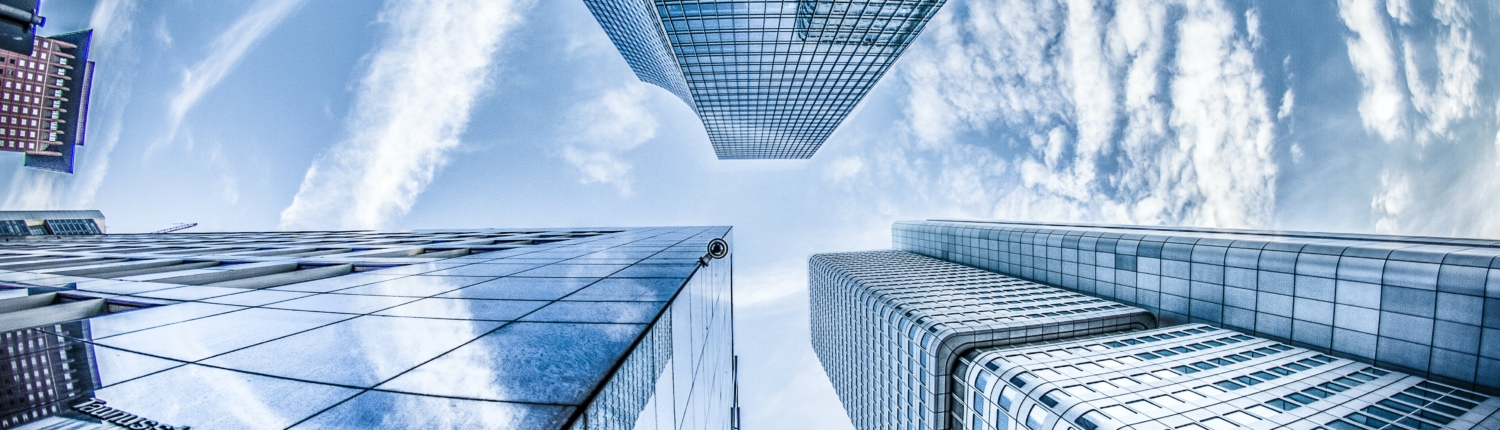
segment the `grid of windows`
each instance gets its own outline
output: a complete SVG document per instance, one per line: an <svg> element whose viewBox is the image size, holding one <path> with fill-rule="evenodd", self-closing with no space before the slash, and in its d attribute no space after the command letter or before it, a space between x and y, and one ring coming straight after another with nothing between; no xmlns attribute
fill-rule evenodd
<svg viewBox="0 0 1500 430"><path fill-rule="evenodd" d="M17 146L36 144L36 149L27 149L24 166L72 174L77 147L83 145L94 64L89 58L92 30L83 30L36 39L40 44L31 57L15 57L15 64L5 64L11 68L4 78L9 78L11 86L0 89L10 94L7 100L0 94L0 117L4 117L6 124L0 126L15 129L16 134L11 135L9 131L1 138L7 146L13 140ZM20 124L28 124L29 130L16 129ZM40 95L35 91L41 87Z"/></svg>
<svg viewBox="0 0 1500 430"><path fill-rule="evenodd" d="M814 255L810 260L809 276L813 346L856 429L947 429L946 416L949 376L956 354L970 348L1041 341L1155 326L1155 321L1146 311L1055 288L904 252L880 251Z"/></svg>
<svg viewBox="0 0 1500 430"><path fill-rule="evenodd" d="M976 349L963 355L954 374L954 406L949 417L955 429L1071 429L1164 428L1189 429L1280 428L1394 429L1491 428L1500 423L1500 399L1227 330L1197 324L1012 347Z"/></svg>
<svg viewBox="0 0 1500 430"><path fill-rule="evenodd" d="M588 0L590 9L641 80L663 87L688 101L702 120L719 159L809 159L907 47L945 0L759 0L737 1L655 0L653 10L641 11L649 0ZM670 67L664 62L662 48L676 60ZM645 13L654 14L654 25L647 26ZM684 97L679 82L687 88L690 97ZM658 41L658 30L665 40Z"/></svg>
<svg viewBox="0 0 1500 430"><path fill-rule="evenodd" d="M1193 322L1229 328L1327 353L1359 358L1380 366L1467 388L1500 389L1500 326L1500 242L1492 240L1183 228L1001 222L929 221L897 223L893 229L894 248L1065 288L1148 309L1166 324Z"/></svg>
<svg viewBox="0 0 1500 430"><path fill-rule="evenodd" d="M25 220L0 220L0 236L22 236L32 234Z"/></svg>
<svg viewBox="0 0 1500 430"><path fill-rule="evenodd" d="M78 47L73 44L43 37L36 37L31 55L23 55L7 51L0 51L0 150L44 154L56 154L57 149L50 146L61 144L61 136L66 131L63 104L71 95L73 84L71 61L74 55L67 53Z"/></svg>
<svg viewBox="0 0 1500 430"><path fill-rule="evenodd" d="M49 233L55 235L97 235L102 233L97 224L91 219L56 219L54 220L44 220L44 225Z"/></svg>
<svg viewBox="0 0 1500 430"><path fill-rule="evenodd" d="M89 373L78 386L87 393L47 399L72 406L91 396L108 402L109 407L174 425L198 428L379 427L409 428L730 429L734 408L730 257L702 261L711 239L731 240L729 227L538 230L490 229L399 232L344 231L334 232L199 233L29 237L0 244L0 289L23 295L37 291L162 305L63 323L73 329L38 327L21 331L92 351L72 369ZM26 428L75 428L85 416L53 404ZM269 414L223 414L245 404L268 405ZM35 396L47 387L19 385L20 396Z"/></svg>
<svg viewBox="0 0 1500 430"><path fill-rule="evenodd" d="M693 100L660 22L656 15L653 0L584 0L586 5L637 76L643 81L668 90L697 111L697 107Z"/></svg>
<svg viewBox="0 0 1500 430"><path fill-rule="evenodd" d="M87 348L68 343L63 336L32 330L0 332L0 347L3 351L0 369L0 378L5 388L0 391L0 427L13 428L57 413L67 406L62 403L83 393L89 384ZM77 325L53 325L50 330L77 335Z"/></svg>

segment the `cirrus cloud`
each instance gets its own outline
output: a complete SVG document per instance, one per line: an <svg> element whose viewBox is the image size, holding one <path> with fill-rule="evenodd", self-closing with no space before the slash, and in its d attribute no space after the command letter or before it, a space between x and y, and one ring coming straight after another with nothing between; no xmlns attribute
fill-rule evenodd
<svg viewBox="0 0 1500 430"><path fill-rule="evenodd" d="M522 15L533 3L529 0L389 0L378 18L387 31L382 41L369 56L368 68L358 83L354 105L346 123L348 137L322 154L309 168L292 203L281 212L281 228L385 228L408 211L447 160L448 153L459 145L475 102L489 87L497 52L502 48L508 34L522 23Z"/></svg>

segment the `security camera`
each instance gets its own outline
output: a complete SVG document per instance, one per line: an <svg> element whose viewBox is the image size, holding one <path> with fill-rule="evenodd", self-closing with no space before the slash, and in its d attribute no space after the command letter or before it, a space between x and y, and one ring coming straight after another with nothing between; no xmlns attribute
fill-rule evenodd
<svg viewBox="0 0 1500 430"><path fill-rule="evenodd" d="M700 264L707 266L712 259L721 259L728 255L729 251L729 246L727 242L719 238L714 238L707 245L707 253L699 259Z"/></svg>

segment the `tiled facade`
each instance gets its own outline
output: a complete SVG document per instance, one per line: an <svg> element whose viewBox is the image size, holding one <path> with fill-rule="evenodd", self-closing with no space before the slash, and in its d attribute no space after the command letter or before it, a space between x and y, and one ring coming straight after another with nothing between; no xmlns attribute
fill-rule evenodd
<svg viewBox="0 0 1500 430"><path fill-rule="evenodd" d="M1191 324L1157 329L1011 347L974 349L964 355L954 376L956 406L950 416L955 428L978 430L1015 429L1233 429L1237 428L1424 429L1500 429L1500 399L1300 348L1205 325Z"/></svg>
<svg viewBox="0 0 1500 430"><path fill-rule="evenodd" d="M812 345L855 427L862 430L885 429L946 429L950 372L959 354L973 348L1025 343L1157 326L1153 317L1144 310L964 266L904 252L880 251L814 255L809 262Z"/></svg>
<svg viewBox="0 0 1500 430"><path fill-rule="evenodd" d="M1467 388L1488 391L1500 389L1500 257L1500 242L1489 240L1153 227L944 221L898 222L893 229L894 248L1052 285L1144 308L1157 315L1163 324L1201 323L1235 330Z"/></svg>
<svg viewBox="0 0 1500 430"><path fill-rule="evenodd" d="M701 119L719 159L809 159L909 45L946 0L887 0L883 1L779 0L705 1L699 0L584 0L595 17L641 80L667 89L689 104Z"/></svg>
<svg viewBox="0 0 1500 430"><path fill-rule="evenodd" d="M711 239L730 240L728 227L656 228L544 230L453 230L402 232L197 233L79 236L30 236L0 244L0 284L75 299L99 298L158 306L22 331L88 350L91 376L78 385L84 393L42 407L59 413L33 422L26 428L78 425L82 428L115 428L108 424L87 424L89 411L121 411L113 420L201 428L406 428L731 429L733 421L731 258L704 258ZM92 397L106 404L77 407Z"/></svg>

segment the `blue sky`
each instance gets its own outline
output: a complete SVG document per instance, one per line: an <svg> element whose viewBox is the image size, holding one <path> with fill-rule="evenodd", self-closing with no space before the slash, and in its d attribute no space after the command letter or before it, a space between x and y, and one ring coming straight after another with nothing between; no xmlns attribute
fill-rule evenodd
<svg viewBox="0 0 1500 430"><path fill-rule="evenodd" d="M198 231L376 228L734 225L735 229L737 333L746 424L758 428L849 428L849 424L807 343L806 257L812 253L887 248L892 220L954 218L1078 221L1489 237L1500 235L1500 88L1494 72L1500 65L1500 11L1493 3L1446 0L1231 0L951 0L901 60L813 159L806 161L717 161L692 110L666 91L638 82L579 0L387 0L383 2L47 0L47 34L94 27L97 70L86 146L73 176L22 169L20 157L2 157L6 209L101 209L112 232L145 232L180 222L199 222Z"/></svg>

